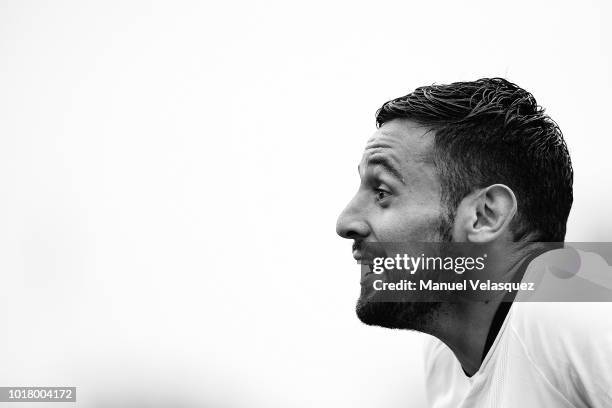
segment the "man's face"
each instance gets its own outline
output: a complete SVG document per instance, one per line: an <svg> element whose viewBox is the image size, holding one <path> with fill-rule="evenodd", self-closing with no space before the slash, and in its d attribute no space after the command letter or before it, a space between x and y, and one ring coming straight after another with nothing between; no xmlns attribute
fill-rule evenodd
<svg viewBox="0 0 612 408"><path fill-rule="evenodd" d="M361 181L358 191L339 217L337 224L337 233L344 238L354 240L353 255L358 261L363 255L363 243L431 242L441 241L440 230L444 221L439 178L432 160L433 135L428 128L405 119L396 119L383 124L367 143L363 156L358 168ZM358 316L364 323L393 327L417 325L434 306L433 304L404 302L395 304L376 302L375 295L367 291L364 286L357 307Z"/></svg>

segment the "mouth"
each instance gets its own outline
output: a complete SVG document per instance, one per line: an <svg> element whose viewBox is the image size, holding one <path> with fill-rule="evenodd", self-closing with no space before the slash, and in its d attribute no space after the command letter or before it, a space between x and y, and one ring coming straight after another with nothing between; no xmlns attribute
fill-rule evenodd
<svg viewBox="0 0 612 408"><path fill-rule="evenodd" d="M374 258L383 255L377 253L377 248L370 245L363 245L366 244L362 241L355 241L352 247L352 255L356 262L363 265L367 264L368 265L372 264Z"/></svg>
<svg viewBox="0 0 612 408"><path fill-rule="evenodd" d="M372 262L372 255L365 251L363 247L363 242L359 241L355 241L352 247L352 255L356 262L356 263L361 265L361 284L365 283L368 276L373 274L371 266Z"/></svg>
<svg viewBox="0 0 612 408"><path fill-rule="evenodd" d="M361 241L355 241L352 246L352 253L353 257L356 261L359 264L363 263L363 259L364 257L362 245L364 243Z"/></svg>
<svg viewBox="0 0 612 408"><path fill-rule="evenodd" d="M354 249L352 253L353 257L359 265L360 264L362 263L363 256L360 250L356 249Z"/></svg>

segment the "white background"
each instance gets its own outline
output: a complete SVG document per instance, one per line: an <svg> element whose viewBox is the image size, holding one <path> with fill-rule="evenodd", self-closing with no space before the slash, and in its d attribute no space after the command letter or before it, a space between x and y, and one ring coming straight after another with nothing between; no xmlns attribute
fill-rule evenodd
<svg viewBox="0 0 612 408"><path fill-rule="evenodd" d="M335 235L335 219L358 186L357 165L364 143L375 129L374 112L385 100L408 93L416 86L502 75L531 91L563 129L575 167L575 201L567 241L611 241L610 116L612 37L609 1L558 2L424 1L331 2L243 1L216 2L0 1L0 385L77 385L79 406L331 407L424 407L421 343L424 335L365 327L355 317L354 306L359 290L359 271L351 257L350 244Z"/></svg>

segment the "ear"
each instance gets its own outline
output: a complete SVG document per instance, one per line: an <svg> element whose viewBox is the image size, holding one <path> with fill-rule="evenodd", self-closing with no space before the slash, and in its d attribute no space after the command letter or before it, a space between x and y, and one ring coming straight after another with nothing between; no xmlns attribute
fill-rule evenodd
<svg viewBox="0 0 612 408"><path fill-rule="evenodd" d="M513 192L508 186L501 184L495 184L479 190L465 197L457 208L453 230L454 239L458 241L465 241L477 243L485 243L495 241L507 232L510 223L517 211L517 201Z"/></svg>

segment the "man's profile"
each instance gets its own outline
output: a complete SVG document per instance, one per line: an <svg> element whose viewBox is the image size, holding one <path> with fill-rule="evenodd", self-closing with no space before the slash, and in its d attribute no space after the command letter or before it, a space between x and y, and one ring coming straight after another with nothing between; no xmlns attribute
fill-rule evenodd
<svg viewBox="0 0 612 408"><path fill-rule="evenodd" d="M358 191L337 220L337 234L353 241L353 255L358 261L365 257L365 245L389 242L427 242L466 243L485 246L503 255L495 277L506 282L520 282L530 262L543 253L541 242L563 243L573 198L573 171L567 147L559 127L544 111L529 92L503 78L486 78L475 81L420 87L408 95L386 102L376 113L377 130L368 141L358 169L361 181ZM364 324L400 329L416 330L434 336L426 353L426 384L431 406L438 407L612 407L612 328L609 305L566 303L521 304L498 300L464 303L440 300L391 302L380 300L370 287L370 276L362 276L362 292L357 304L357 315Z"/></svg>

